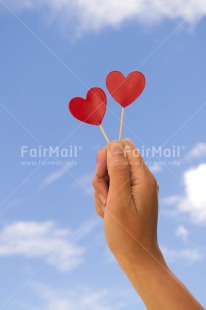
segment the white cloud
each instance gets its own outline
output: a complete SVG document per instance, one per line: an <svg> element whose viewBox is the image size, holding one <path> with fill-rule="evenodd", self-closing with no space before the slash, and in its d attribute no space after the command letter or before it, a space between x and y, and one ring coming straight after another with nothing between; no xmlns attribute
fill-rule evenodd
<svg viewBox="0 0 206 310"><path fill-rule="evenodd" d="M55 172L48 175L42 182L40 187L43 188L48 186L55 182L62 177L65 173L66 172L62 169L60 170L59 170Z"/></svg>
<svg viewBox="0 0 206 310"><path fill-rule="evenodd" d="M105 300L107 295L105 291L94 291L86 290L82 288L77 290L70 291L69 290L67 294L58 294L58 291L57 293L53 290L47 287L42 287L41 285L41 297L46 300L46 309L49 310L66 310L70 309L73 310L77 309L82 310L112 310L112 307L108 306L108 302L106 301ZM115 308L118 309L118 307Z"/></svg>
<svg viewBox="0 0 206 310"><path fill-rule="evenodd" d="M185 241L187 240L189 235L189 231L182 225L181 225L177 228L176 232L176 236L179 237L184 241Z"/></svg>
<svg viewBox="0 0 206 310"><path fill-rule="evenodd" d="M199 143L195 145L192 149L187 155L187 159L191 160L194 159L199 159L205 157L206 157L206 143Z"/></svg>
<svg viewBox="0 0 206 310"><path fill-rule="evenodd" d="M54 172L53 172L46 177L41 183L40 185L40 189L42 189L49 186L50 185L57 181L65 175L72 166L73 165L68 164L63 166L58 170Z"/></svg>
<svg viewBox="0 0 206 310"><path fill-rule="evenodd" d="M60 289L56 287L54 288L48 285L39 282L37 283L32 283L30 286L31 291L33 292L39 304L38 309L41 310L77 310L113 310L128 309L129 304L135 306L136 304L137 308L140 301L136 296L136 294L132 294L126 290L115 288L117 289L97 289L97 287L92 289L88 287L82 286L75 287L75 285L71 288ZM16 301L16 305L21 304L21 309L33 310L33 306L25 301L21 303L20 301ZM12 303L15 305L15 302Z"/></svg>
<svg viewBox="0 0 206 310"><path fill-rule="evenodd" d="M165 19L180 19L192 24L196 23L206 15L206 0L172 0L174 1L166 0L88 0L21 0L17 1L13 0L8 0L6 4L16 10L38 10L43 9L51 16L62 21L62 19L69 20L73 19L77 23L77 27L80 32L87 30L92 30L97 31L107 26L114 27L119 27L125 22L130 20L137 21L148 24L156 23Z"/></svg>
<svg viewBox="0 0 206 310"><path fill-rule="evenodd" d="M173 263L179 261L179 260L183 260L190 264L193 263L200 261L205 258L204 257L203 254L197 249L193 249L187 248L189 249L173 250L166 248L168 247L162 246L161 245L161 249L163 253L163 254L168 261Z"/></svg>
<svg viewBox="0 0 206 310"><path fill-rule="evenodd" d="M84 258L85 248L79 246L70 241L72 234L71 230L58 228L53 222L15 222L2 228L0 232L0 256L6 257L9 256L14 256L18 255L28 259L35 258L40 258L45 260L50 265L61 271L68 271L73 269L83 262Z"/></svg>
<svg viewBox="0 0 206 310"><path fill-rule="evenodd" d="M197 223L206 223L206 164L201 164L195 168L189 169L189 170L185 172L184 177L185 193L184 195L179 202L179 211L184 212L186 212L190 214L192 221L196 222Z"/></svg>
<svg viewBox="0 0 206 310"><path fill-rule="evenodd" d="M159 201L163 204L168 205L172 205L178 203L180 201L180 197L176 195L171 195L173 196L169 196L165 198L163 198Z"/></svg>
<svg viewBox="0 0 206 310"><path fill-rule="evenodd" d="M184 194L181 196L172 196L162 199L161 202L168 205L176 204L175 212L179 214L182 213L186 213L190 215L191 221L197 224L206 224L206 164L201 164L196 167L190 169L185 172L183 176L184 188Z"/></svg>
<svg viewBox="0 0 206 310"><path fill-rule="evenodd" d="M77 188L82 190L87 194L91 196L93 196L93 189L92 184L93 174L89 173L88 174L84 174L77 177L75 176L72 177L72 183L71 187L73 188ZM40 191L41 190L51 185L55 182L56 182L60 179L72 168L72 164L69 164L64 166L58 170L54 172L53 172L47 176L45 178L41 183L39 187Z"/></svg>

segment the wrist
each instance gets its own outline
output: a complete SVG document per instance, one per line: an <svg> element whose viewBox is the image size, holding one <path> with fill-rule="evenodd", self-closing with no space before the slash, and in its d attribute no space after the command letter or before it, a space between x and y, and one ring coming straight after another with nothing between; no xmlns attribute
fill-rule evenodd
<svg viewBox="0 0 206 310"><path fill-rule="evenodd" d="M128 254L127 255L115 256L122 270L126 273L128 277L133 274L144 274L150 270L153 269L158 269L160 268L169 270L169 269L165 261L162 253L158 246L153 247L155 248L145 248L145 250L140 252L138 249L136 249Z"/></svg>
<svg viewBox="0 0 206 310"><path fill-rule="evenodd" d="M123 258L118 261L121 267L144 302L148 310L149 309L156 309L160 310L164 309L186 309L190 310L195 309L199 309L203 310L203 308L198 302L191 294L181 282L171 271L167 265L161 252L157 247L155 251L151 251L150 254L144 256L144 260L139 260L139 257L137 256L135 261L135 255L132 260L128 260L128 258Z"/></svg>

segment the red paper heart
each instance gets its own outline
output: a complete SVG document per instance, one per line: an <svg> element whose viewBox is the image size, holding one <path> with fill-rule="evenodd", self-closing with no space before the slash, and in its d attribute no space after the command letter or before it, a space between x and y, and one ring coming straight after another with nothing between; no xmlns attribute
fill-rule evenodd
<svg viewBox="0 0 206 310"><path fill-rule="evenodd" d="M87 94L86 99L84 99L80 97L73 98L69 103L69 109L72 115L77 119L83 122L93 125L101 125L103 119L106 111L107 101L106 94L101 88L95 87L89 90Z"/></svg>
<svg viewBox="0 0 206 310"><path fill-rule="evenodd" d="M106 81L106 84L109 92L114 99L124 108L126 107L136 100L140 95L144 89L145 87L146 80L144 75L140 72L136 71L132 72L125 78L123 74L121 72L117 71L113 71L108 74Z"/></svg>

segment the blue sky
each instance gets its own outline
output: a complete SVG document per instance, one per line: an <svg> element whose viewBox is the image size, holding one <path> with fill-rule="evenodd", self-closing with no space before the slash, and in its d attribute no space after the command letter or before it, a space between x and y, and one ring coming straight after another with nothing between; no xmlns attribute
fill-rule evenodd
<svg viewBox="0 0 206 310"><path fill-rule="evenodd" d="M205 186L206 182L206 153L205 126L206 104L205 83L206 61L205 20L206 6L204 1L187 1L187 9L184 1L135 1L80 1L76 3L69 1L24 1L0 1L0 54L0 137L1 149L0 156L1 178L0 205L0 273L0 309L58 310L73 309L95 310L126 309L145 309L143 304L109 252L104 239L103 223L94 212L91 181L95 168L96 151L106 143L98 127L78 123L68 112L67 104L72 97L79 96L85 97L89 88L96 86L103 88L108 96L108 106L103 125L110 139L118 139L120 108L109 95L106 89L105 78L111 70L120 70L126 75L135 70L143 71L147 80L146 89L139 99L126 109L123 136L132 139L140 150L162 146L162 150L180 147L180 157L150 156L145 158L158 181L160 190L159 242L169 265L203 305L206 305L206 272L205 268L206 252L205 240L206 210ZM63 163L52 163L55 159L33 158L28 155L21 157L21 149L24 145L28 150L60 146L63 150L77 147L77 157L59 158ZM45 159L48 165L34 165Z"/></svg>

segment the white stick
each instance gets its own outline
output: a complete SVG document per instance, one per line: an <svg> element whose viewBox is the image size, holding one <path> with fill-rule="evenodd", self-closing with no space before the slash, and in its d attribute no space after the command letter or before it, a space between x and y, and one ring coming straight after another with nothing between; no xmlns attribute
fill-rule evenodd
<svg viewBox="0 0 206 310"><path fill-rule="evenodd" d="M121 117L120 124L119 139L120 140L122 140L122 135L123 127L124 117L124 113L125 109L123 108L122 107Z"/></svg>
<svg viewBox="0 0 206 310"><path fill-rule="evenodd" d="M111 143L110 142L107 136L105 131L102 126L103 125L99 125L99 127L107 143Z"/></svg>

